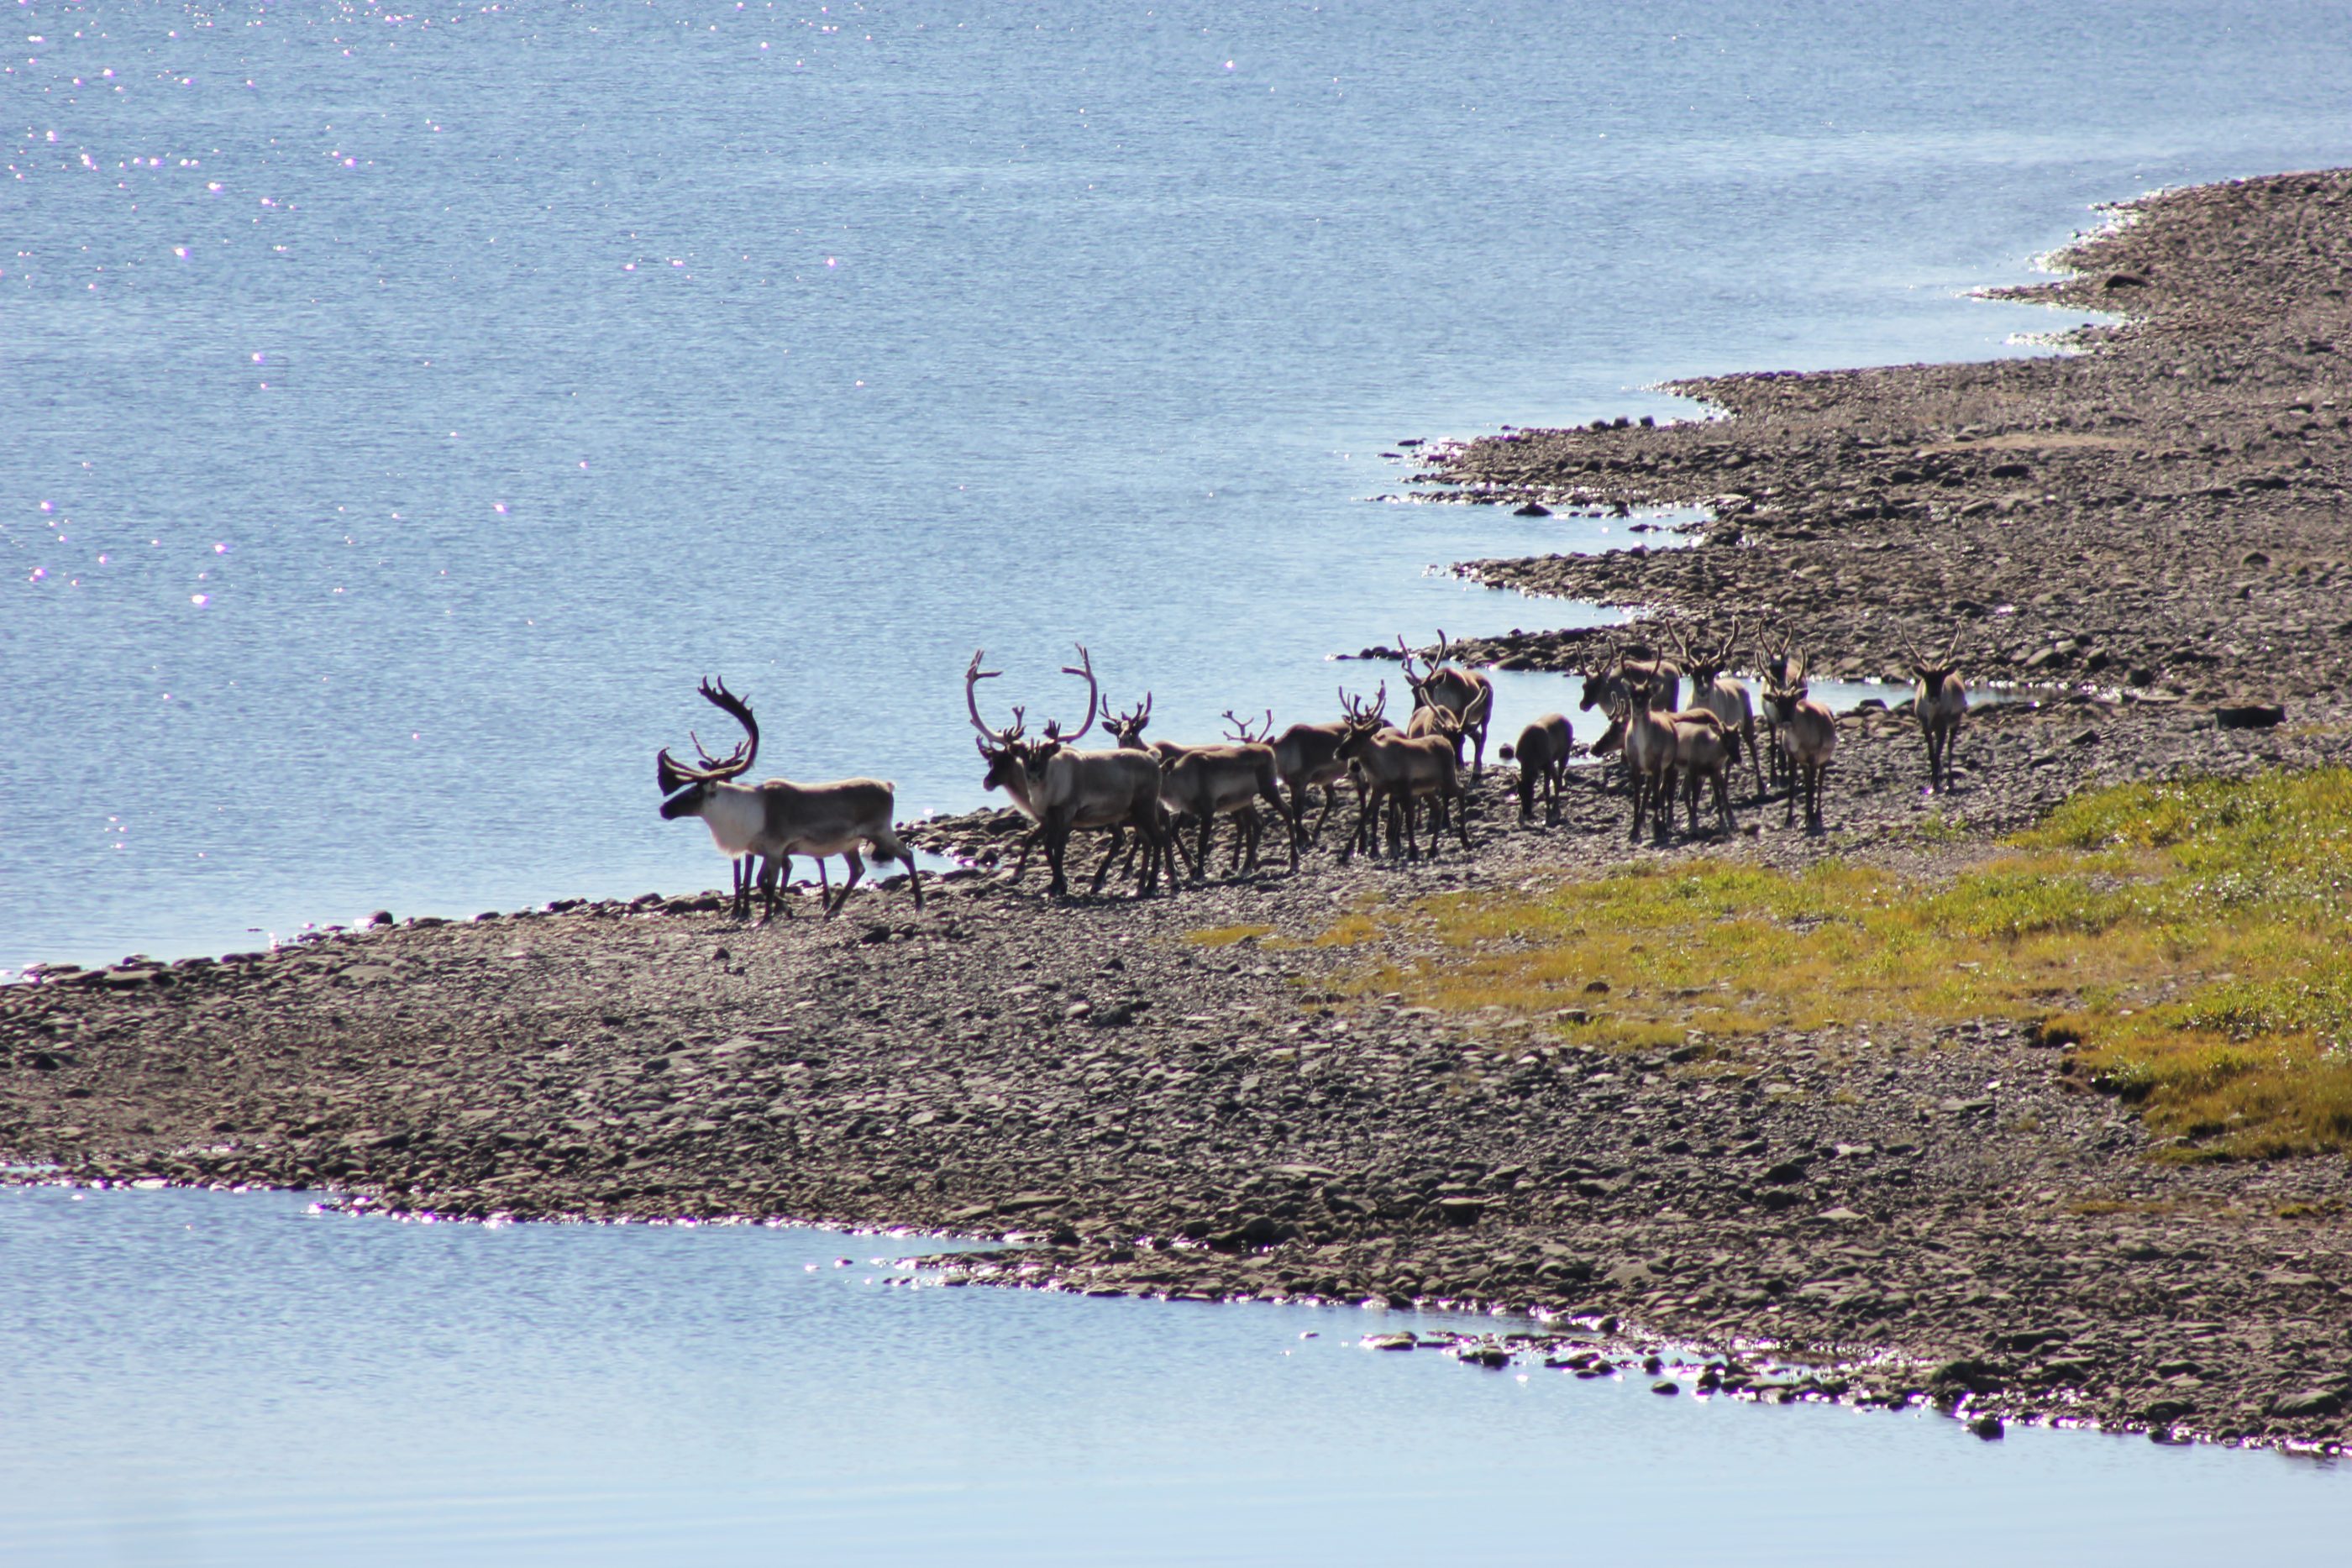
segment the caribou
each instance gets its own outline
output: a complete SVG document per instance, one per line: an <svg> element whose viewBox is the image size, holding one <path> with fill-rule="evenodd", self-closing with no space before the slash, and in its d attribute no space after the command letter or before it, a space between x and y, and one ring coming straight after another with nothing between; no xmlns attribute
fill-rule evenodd
<svg viewBox="0 0 2352 1568"><path fill-rule="evenodd" d="M1322 724L1293 723L1273 740L1276 772L1289 797L1286 817L1294 840L1317 842L1338 800L1338 780L1349 776L1348 763L1339 753L1349 727L1345 718ZM1325 789L1324 808L1310 832L1303 826L1308 789L1318 784ZM1340 693L1343 707L1348 698L1343 687Z"/></svg>
<svg viewBox="0 0 2352 1568"><path fill-rule="evenodd" d="M1237 851L1246 845L1248 869L1256 869L1262 828L1255 806L1261 799L1271 806L1277 820L1287 821L1287 809L1280 792L1274 748L1227 711L1226 719L1240 726L1240 737L1229 743L1174 747L1172 756L1163 751L1162 803L1198 821L1198 853L1192 858L1195 881L1205 877L1214 822L1221 814L1239 816ZM1297 835L1288 835L1290 869L1296 872L1300 858ZM1265 721L1265 730L1272 730L1271 713Z"/></svg>
<svg viewBox="0 0 2352 1568"><path fill-rule="evenodd" d="M1142 735L1151 717L1152 695L1148 692L1141 705L1121 713L1111 709L1107 699L1097 698L1101 719L1123 749L1150 750L1161 768L1160 800L1171 818L1198 824L1198 853L1184 844L1181 831L1171 831L1171 839L1190 862L1194 881L1204 879L1214 821L1218 816L1234 816L1238 825L1231 870L1236 873L1243 868L1244 852L1248 870L1257 870L1263 827L1255 805L1262 799L1271 803L1278 819L1288 820L1273 768L1273 750L1247 722L1226 711L1231 744L1192 746L1160 740L1146 743ZM1294 836L1291 850L1292 870L1297 867L1297 845ZM1270 711L1263 721L1265 731L1273 727Z"/></svg>
<svg viewBox="0 0 2352 1568"><path fill-rule="evenodd" d="M1051 871L1051 891L1056 897L1067 894L1065 862L1069 833L1076 828L1134 827L1148 849L1138 888L1139 897L1153 894L1163 862L1173 872L1165 815L1160 801L1160 763L1150 750L1078 751L1074 745L1092 726L1098 692L1087 649L1079 645L1081 666L1064 666L1064 674L1083 676L1088 683L1087 720L1066 735L1051 721L1040 740L1023 739L1024 709L1015 708L1015 724L1003 729L991 727L979 715L976 684L1003 673L981 669L984 651L976 651L965 675L968 711L982 737L976 744L989 765L984 787L1003 789L1018 810L1038 825L1030 838L1043 838ZM1115 841L1096 869L1090 892L1098 893L1119 846ZM1021 862L1025 864L1028 842L1025 839Z"/></svg>
<svg viewBox="0 0 2352 1568"><path fill-rule="evenodd" d="M1564 784L1566 765L1574 745L1572 727L1563 715L1550 712L1525 727L1516 746L1506 743L1497 753L1503 761L1517 760L1519 770L1517 784L1518 819L1523 824L1532 821L1534 800L1539 789L1545 802L1547 826L1558 824L1559 793Z"/></svg>
<svg viewBox="0 0 2352 1568"><path fill-rule="evenodd" d="M1931 793L1950 789L1954 750L1958 733L1969 706L1967 687L1957 674L1956 656L1961 632L1957 630L1941 655L1932 660L1926 657L1906 638L1903 648L1915 679L1914 712L1926 740L1928 758L1928 789Z"/></svg>
<svg viewBox="0 0 2352 1568"><path fill-rule="evenodd" d="M1423 711L1442 712L1451 716L1459 732L1453 747L1459 764L1463 737L1474 742L1473 779L1483 778L1483 757L1495 695L1489 677L1452 662L1453 647L1443 630L1438 630L1437 664L1416 671L1414 657L1402 635L1397 638L1404 676L1413 695L1415 711L1407 730L1408 736L1425 736L1433 731L1434 717L1419 731L1412 728Z"/></svg>
<svg viewBox="0 0 2352 1568"><path fill-rule="evenodd" d="M824 857L838 854L845 861L848 875L837 897L824 885L820 900L826 919L837 915L864 872L858 847L869 845L877 860L905 863L917 909L923 904L919 872L894 826L895 790L890 782L861 778L808 786L776 778L753 786L735 782L756 760L761 737L748 700L707 679L698 687L701 696L739 721L746 736L726 758L713 758L690 733L701 763L691 767L681 764L666 747L656 755L657 779L663 797L659 813L667 821L690 816L703 819L716 845L734 862L734 914L748 918L751 888L748 863L757 856L763 922L775 913L780 882L795 853L815 859L823 884Z"/></svg>
<svg viewBox="0 0 2352 1568"><path fill-rule="evenodd" d="M1633 775L1634 797L1630 841L1639 841L1646 807L1651 809L1654 839L1663 843L1671 831L1676 778L1685 779L1691 831L1696 832L1698 781L1703 776L1710 782L1718 813L1726 831L1735 828L1726 780L1732 752L1731 739L1719 717L1705 707L1664 712L1653 705L1654 675L1628 673L1622 746Z"/></svg>
<svg viewBox="0 0 2352 1568"><path fill-rule="evenodd" d="M1767 758L1772 788L1793 784L1792 758L1780 733L1777 716L1768 697L1774 688L1787 689L1800 682L1792 661L1793 634L1783 631L1775 638L1759 630L1754 652L1768 695L1763 711Z"/></svg>
<svg viewBox="0 0 2352 1568"><path fill-rule="evenodd" d="M1791 658L1788 643L1782 642L1764 694L1770 726L1791 767L1784 825L1792 825L1800 787L1804 794L1807 827L1820 832L1823 825L1821 800L1822 778L1833 757L1837 739L1836 719L1825 704L1810 698L1805 675L1807 660L1801 652Z"/></svg>
<svg viewBox="0 0 2352 1568"><path fill-rule="evenodd" d="M1460 793L1458 735L1441 733L1416 738L1396 733L1384 720L1385 689L1382 685L1377 706L1368 710L1350 698L1348 714L1349 732L1341 746L1341 756L1362 771L1363 786L1359 819L1349 851L1370 832L1370 849L1377 850L1377 827L1371 813L1385 808L1390 829L1390 853L1396 853L1400 827L1411 858L1421 858L1413 818L1418 801L1428 797L1433 807L1431 856L1433 860L1448 807L1464 850L1469 850L1465 813L1454 804Z"/></svg>
<svg viewBox="0 0 2352 1568"><path fill-rule="evenodd" d="M1679 629L1672 634L1691 685L1691 707L1713 711L1728 732L1737 732L1740 746L1747 749L1759 799L1765 797L1763 763L1757 747L1754 711L1749 692L1743 682L1726 675L1738 638L1738 622L1735 619L1729 632L1718 645L1694 650Z"/></svg>
<svg viewBox="0 0 2352 1568"><path fill-rule="evenodd" d="M1630 694L1637 684L1646 694L1644 706L1669 712L1679 707L1681 668L1658 651L1644 658L1633 658L1613 637L1603 644L1604 653L1597 666L1586 671L1579 705L1580 713L1597 709L1615 726L1622 726L1631 701ZM1640 788L1633 752L1621 745L1629 789Z"/></svg>

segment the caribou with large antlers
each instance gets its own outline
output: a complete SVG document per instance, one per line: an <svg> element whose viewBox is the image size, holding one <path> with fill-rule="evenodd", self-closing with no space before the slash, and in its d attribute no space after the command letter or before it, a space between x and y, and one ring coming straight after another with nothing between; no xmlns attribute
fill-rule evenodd
<svg viewBox="0 0 2352 1568"><path fill-rule="evenodd" d="M717 846L735 862L734 908L739 918L748 916L750 890L746 862L756 856L763 862L759 873L763 921L774 913L780 879L794 853L816 859L822 879L824 857L838 854L847 862L848 877L838 895L823 897L827 918L836 915L863 873L859 846L869 845L877 860L904 862L917 908L922 904L919 873L894 827L894 785L865 778L807 786L779 779L749 787L734 781L754 765L761 733L747 700L706 679L698 689L705 699L737 719L747 734L727 758L712 758L694 737L700 765L681 765L666 747L657 754L657 781L664 796L659 813L667 821L693 815L703 819Z"/></svg>
<svg viewBox="0 0 2352 1568"><path fill-rule="evenodd" d="M1931 661L1906 638L1902 644L1915 680L1914 712L1927 742L1930 792L1949 789L1957 736L1969 706L1968 689L1958 674L1956 658L1961 633L1957 628L1942 654Z"/></svg>
<svg viewBox="0 0 2352 1568"><path fill-rule="evenodd" d="M1174 876L1165 815L1160 800L1161 765L1150 750L1079 751L1074 744L1092 727L1099 693L1087 649L1079 645L1080 666L1064 666L1064 673L1087 679L1086 721L1066 734L1051 721L1040 740L1022 739L1022 709L1015 708L1015 725L1004 730L991 728L978 713L976 683L1002 674L980 668L984 653L977 650L966 674L966 693L972 723L981 733L980 750L989 763L986 787L1004 789L1018 809L1038 823L1052 872L1051 892L1057 896L1067 894L1065 860L1069 834L1076 828L1134 827L1148 849L1138 894L1152 894L1163 862ZM1095 871L1093 891L1098 891L1118 846L1115 844Z"/></svg>
<svg viewBox="0 0 2352 1568"><path fill-rule="evenodd" d="M1401 634L1397 640L1405 678L1413 695L1415 710L1434 709L1451 715L1462 737L1474 742L1473 779L1483 778L1483 755L1493 706L1494 690L1488 676L1452 662L1454 647L1442 629L1438 630L1437 664L1416 671L1414 657ZM1457 738L1454 747L1458 763L1462 746Z"/></svg>

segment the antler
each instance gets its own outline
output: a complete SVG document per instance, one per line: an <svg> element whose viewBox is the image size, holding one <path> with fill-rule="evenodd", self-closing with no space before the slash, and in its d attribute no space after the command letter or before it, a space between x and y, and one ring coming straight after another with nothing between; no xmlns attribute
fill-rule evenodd
<svg viewBox="0 0 2352 1568"><path fill-rule="evenodd" d="M1225 733L1231 739L1245 744L1257 744L1262 742L1265 734L1270 734L1273 725L1273 717L1270 708L1265 712L1264 731L1253 733L1253 721L1238 717L1233 709L1229 708L1222 715L1229 726Z"/></svg>
<svg viewBox="0 0 2352 1568"><path fill-rule="evenodd" d="M1692 653L1683 628L1679 622L1669 622L1662 626L1662 653L1664 643L1671 641L1672 650L1679 663L1688 671L1694 668L1697 662Z"/></svg>
<svg viewBox="0 0 2352 1568"><path fill-rule="evenodd" d="M1730 667L1740 632L1740 620L1736 616L1731 619L1729 630L1723 639L1715 654L1715 662L1719 671Z"/></svg>
<svg viewBox="0 0 2352 1568"><path fill-rule="evenodd" d="M737 719L746 731L746 737L725 758L713 758L689 731L703 765L694 768L680 765L666 747L657 754L657 782L666 796L683 784L730 779L751 769L756 758L761 732L746 700L726 690L722 680L715 685L706 677L698 689L705 699Z"/></svg>
<svg viewBox="0 0 2352 1568"><path fill-rule="evenodd" d="M1420 674L1415 674L1413 654L1407 645L1403 636L1401 632L1396 639L1400 653L1403 675L1409 685L1417 693L1429 680L1429 671L1425 664Z"/></svg>
<svg viewBox="0 0 2352 1568"><path fill-rule="evenodd" d="M1099 688L1091 668L1090 655L1084 644L1076 644L1082 664L1078 666L1063 666L1063 674L1083 676L1088 682L1089 691L1085 708L1086 718L1077 730L1066 735L1061 732L1058 721L1048 720L1045 733L1047 739L1064 744L1073 744L1091 728L1095 721L1097 706L1099 700Z"/></svg>
<svg viewBox="0 0 2352 1568"><path fill-rule="evenodd" d="M1139 735L1148 725L1151 714L1153 696L1148 690L1145 698L1133 708L1123 713L1112 710L1107 698L1098 698L1097 705L1100 718L1106 727L1119 735L1123 742L1132 735Z"/></svg>
<svg viewBox="0 0 2352 1568"><path fill-rule="evenodd" d="M1023 708L1014 708L1015 720L1012 727L1003 730L992 729L982 717L976 703L976 687L979 681L1000 676L1002 671L984 671L981 667L985 650L976 650L966 673L965 683L968 708L973 727L1000 748L1009 748L1019 739L1023 727Z"/></svg>

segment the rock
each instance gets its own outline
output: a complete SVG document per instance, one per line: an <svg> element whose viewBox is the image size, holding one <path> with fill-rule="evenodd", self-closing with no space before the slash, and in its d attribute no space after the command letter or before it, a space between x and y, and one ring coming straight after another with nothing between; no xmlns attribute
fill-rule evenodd
<svg viewBox="0 0 2352 1568"><path fill-rule="evenodd" d="M2004 1427L2000 1417L1990 1413L1984 1413L1969 1422L1967 1429L1979 1439L1990 1441L2000 1439L2004 1434Z"/></svg>
<svg viewBox="0 0 2352 1568"><path fill-rule="evenodd" d="M2275 727L2283 723L2286 716L2284 705L2263 704L2235 704L2217 706L2213 710L2216 725L2222 729L2246 729Z"/></svg>
<svg viewBox="0 0 2352 1568"><path fill-rule="evenodd" d="M1209 1244L1213 1249L1228 1252L1255 1249L1275 1246L1297 1235L1297 1228L1265 1215L1251 1217L1240 1226L1209 1239Z"/></svg>
<svg viewBox="0 0 2352 1568"><path fill-rule="evenodd" d="M2310 1388L2276 1396L2269 1403L2269 1413L2284 1418L2297 1418L2336 1416L2346 1408L2345 1395L2336 1389Z"/></svg>
<svg viewBox="0 0 2352 1568"><path fill-rule="evenodd" d="M1957 1392L1985 1394L2000 1392L2005 1384L1999 1371L1983 1361L1972 1359L1958 1359L1943 1364L1933 1372L1928 1380L1931 1390L1939 1394Z"/></svg>
<svg viewBox="0 0 2352 1568"><path fill-rule="evenodd" d="M1486 1210L1488 1200L1466 1196L1448 1196L1437 1199L1431 1207L1444 1225L1460 1228L1475 1226Z"/></svg>
<svg viewBox="0 0 2352 1568"><path fill-rule="evenodd" d="M1650 1390L1654 1394L1664 1396L1675 1396L1681 1392L1680 1385L1673 1379L1662 1378L1653 1383Z"/></svg>

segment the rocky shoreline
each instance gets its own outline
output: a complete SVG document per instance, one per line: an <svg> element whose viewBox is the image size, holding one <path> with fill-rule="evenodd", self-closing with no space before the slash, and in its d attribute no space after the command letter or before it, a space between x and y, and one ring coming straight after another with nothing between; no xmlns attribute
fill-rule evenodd
<svg viewBox="0 0 2352 1568"><path fill-rule="evenodd" d="M1743 831L1629 852L1622 800L1578 768L1559 829L1523 828L1497 776L1476 797L1473 853L1409 865L1310 855L1304 873L1213 883L1168 900L1049 899L981 869L943 879L921 913L896 887L859 891L840 920L736 925L708 893L335 932L268 955L45 974L0 992L0 1155L31 1178L312 1187L381 1210L533 1218L780 1218L1005 1238L1005 1250L950 1260L956 1277L1106 1293L1438 1304L1550 1314L1549 1331L1440 1340L1474 1364L1540 1362L1582 1376L1696 1347L1682 1386L1759 1398L1938 1403L1991 1435L2018 1418L2333 1452L2352 1437L2352 1170L2340 1156L2223 1166L2151 1159L2147 1132L2028 1028L1834 1029L1733 1042L1710 1056L1579 1051L1491 1021L1355 994L1360 954L1314 939L1365 906L1702 855L1799 867L1832 854L1927 873L1966 865L2075 789L2108 780L2352 762L2342 500L2352 424L2337 406L2339 334L2352 175L2327 173L2172 193L2085 246L2051 298L2132 310L2075 358L1715 382L1694 388L1733 417L1651 429L1518 434L1448 454L1437 476L1491 497L1664 504L1731 496L1693 549L1476 566L1484 579L1712 618L1730 611L1800 621L1836 672L1889 669L1899 640L1966 621L1988 666L2066 690L1973 716L1953 794L1923 799L1918 736L1899 714L1847 717L1826 836L1742 799ZM989 864L1011 841L1005 813L913 827L917 842ZM1570 634L1506 640L1485 653L1529 667L1572 667L1582 650ZM2260 699L2286 705L2284 724L2225 729L2216 708Z"/></svg>

